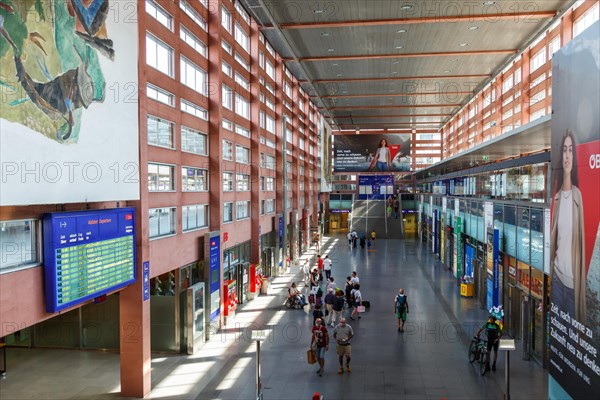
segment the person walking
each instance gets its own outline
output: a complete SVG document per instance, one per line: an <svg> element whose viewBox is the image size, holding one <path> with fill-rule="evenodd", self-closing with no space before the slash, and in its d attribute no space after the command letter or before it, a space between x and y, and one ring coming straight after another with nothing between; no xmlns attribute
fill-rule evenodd
<svg viewBox="0 0 600 400"><path fill-rule="evenodd" d="M311 348L315 350L315 354L317 358L320 367L317 373L319 376L323 376L324 370L324 359L325 353L329 348L329 335L326 327L322 323L322 318L315 319L315 324L312 329Z"/></svg>
<svg viewBox="0 0 600 400"><path fill-rule="evenodd" d="M358 236L356 230L353 230L352 233L352 247L355 248L357 247L357 242Z"/></svg>
<svg viewBox="0 0 600 400"><path fill-rule="evenodd" d="M376 239L376 233L374 229L373 229L371 233L371 240L374 242Z"/></svg>
<svg viewBox="0 0 600 400"><path fill-rule="evenodd" d="M322 319L323 318L323 314L322 307L319 301L316 301L314 306L313 313L313 326L315 326L318 319Z"/></svg>
<svg viewBox="0 0 600 400"><path fill-rule="evenodd" d="M335 299L335 294L334 289L330 288L328 288L324 300L326 310L325 313L326 316L325 321L325 325L327 325L331 324L332 319L333 315L333 306Z"/></svg>
<svg viewBox="0 0 600 400"><path fill-rule="evenodd" d="M351 326L346 323L346 319L342 317L339 324L335 327L333 333L333 337L336 341L336 352L338 355L339 363L339 367L338 374L343 374L344 370L344 355L346 358L346 372L349 373L351 372L350 364L351 358L351 345L350 341L353 336L353 330Z"/></svg>
<svg viewBox="0 0 600 400"><path fill-rule="evenodd" d="M337 322L340 318L342 314L344 305L344 298L343 293L341 290L336 292L336 294L332 308L332 313L331 324L332 328Z"/></svg>
<svg viewBox="0 0 600 400"><path fill-rule="evenodd" d="M335 293L335 291L337 288L333 277L329 277L328 280L328 282L326 286L326 291L329 291L327 290L332 289Z"/></svg>
<svg viewBox="0 0 600 400"><path fill-rule="evenodd" d="M325 276L327 280L329 280L331 276L332 262L328 255L326 255L324 260L323 261L323 269L325 272Z"/></svg>
<svg viewBox="0 0 600 400"><path fill-rule="evenodd" d="M352 283L355 284L359 284L360 282L360 281L357 275L356 271L353 271L351 275L352 275L351 280Z"/></svg>
<svg viewBox="0 0 600 400"><path fill-rule="evenodd" d="M320 254L318 254L317 257L319 278L318 281L321 282L323 281L323 271L324 261Z"/></svg>
<svg viewBox="0 0 600 400"><path fill-rule="evenodd" d="M349 308L351 308L353 304L352 301L351 297L351 293L354 288L354 285L351 279L351 276L347 276L347 279L345 287L345 291L346 301Z"/></svg>
<svg viewBox="0 0 600 400"><path fill-rule="evenodd" d="M398 219L399 215L399 201L398 196L395 195L394 198L393 202L394 214L395 219Z"/></svg>
<svg viewBox="0 0 600 400"><path fill-rule="evenodd" d="M357 315L359 319L360 317L361 319L360 313L358 313L358 306L362 306L362 295L360 291L360 284L356 283L355 285L354 283L354 288L351 293L351 298L353 298L353 309L350 316L350 319L355 320L354 316Z"/></svg>
<svg viewBox="0 0 600 400"><path fill-rule="evenodd" d="M397 320L398 326L398 332L404 332L404 326L408 312L409 312L409 308L407 300L407 296L404 294L404 290L400 287L399 293L396 297L394 303L394 308Z"/></svg>
<svg viewBox="0 0 600 400"><path fill-rule="evenodd" d="M352 234L350 231L347 235L348 243L351 248L352 246Z"/></svg>

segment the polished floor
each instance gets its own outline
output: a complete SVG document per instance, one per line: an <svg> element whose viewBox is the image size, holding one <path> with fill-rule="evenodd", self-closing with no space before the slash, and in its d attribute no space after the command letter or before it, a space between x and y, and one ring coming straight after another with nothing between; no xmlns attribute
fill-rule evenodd
<svg viewBox="0 0 600 400"><path fill-rule="evenodd" d="M314 392L319 391L325 400L337 399L501 399L504 395L504 355L500 355L497 371L480 376L476 367L467 361L467 347L474 330L486 319L487 312L478 308L475 300L461 298L455 282L424 246L412 240L378 240L371 250L349 248L344 237L323 239L322 253L329 254L333 262L333 275L341 288L347 275L355 269L360 277L363 299L371 301L371 308L360 320L349 321L356 333L352 343L352 373L337 375L337 357L333 348L326 354L325 374L322 378L316 374L317 366L306 364L306 351L309 345L312 320L303 310L284 310L283 304L287 287L292 280L301 281L301 274L296 270L274 280L271 292L241 306L234 318L193 356L152 354L152 391L148 399L256 399L256 344L250 338L251 330L266 329L269 334L261 346L261 375L264 399L311 399ZM39 349L32 350L8 348L8 372L0 381L0 399L112 399L119 398L119 358L117 353ZM522 361L518 348L511 357L511 398L516 399L547 399L547 372L532 361ZM411 305L405 333L398 333L393 312L393 298L401 286L405 289ZM315 252L308 252L302 259L311 259Z"/></svg>

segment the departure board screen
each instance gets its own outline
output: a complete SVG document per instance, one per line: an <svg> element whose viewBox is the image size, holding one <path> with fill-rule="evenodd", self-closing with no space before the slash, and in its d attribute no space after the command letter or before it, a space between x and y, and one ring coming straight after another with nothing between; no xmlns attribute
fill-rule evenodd
<svg viewBox="0 0 600 400"><path fill-rule="evenodd" d="M121 208L117 209L77 212L51 213L44 215L43 225L44 235L45 297L47 312L56 312L113 291L135 282L136 278L135 267L136 256L135 247L135 208Z"/></svg>

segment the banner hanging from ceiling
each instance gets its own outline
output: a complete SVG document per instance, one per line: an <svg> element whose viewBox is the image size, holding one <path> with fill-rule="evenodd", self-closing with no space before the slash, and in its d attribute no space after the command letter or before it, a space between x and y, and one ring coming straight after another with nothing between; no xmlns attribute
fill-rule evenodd
<svg viewBox="0 0 600 400"><path fill-rule="evenodd" d="M334 172L391 172L410 171L412 163L412 159L410 155L411 145L411 134L364 134L362 135L338 135L334 136Z"/></svg>
<svg viewBox="0 0 600 400"><path fill-rule="evenodd" d="M596 23L575 38L553 56L552 87L552 204L550 248L551 293L549 323L550 342L549 399L600 399L600 206L600 121L598 111L600 107L600 22Z"/></svg>

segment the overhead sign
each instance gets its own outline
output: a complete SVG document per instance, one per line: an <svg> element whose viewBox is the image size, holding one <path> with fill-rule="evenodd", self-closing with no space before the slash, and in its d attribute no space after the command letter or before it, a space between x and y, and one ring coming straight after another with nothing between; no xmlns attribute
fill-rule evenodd
<svg viewBox="0 0 600 400"><path fill-rule="evenodd" d="M334 172L390 172L411 171L412 159L410 155L411 149L411 134L367 134L363 135L334 135Z"/></svg>
<svg viewBox="0 0 600 400"><path fill-rule="evenodd" d="M45 291L46 311L52 313L65 309L131 284L136 281L135 256L135 208L123 208L121 209L99 210L79 212L49 213L43 217Z"/></svg>

